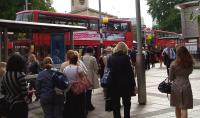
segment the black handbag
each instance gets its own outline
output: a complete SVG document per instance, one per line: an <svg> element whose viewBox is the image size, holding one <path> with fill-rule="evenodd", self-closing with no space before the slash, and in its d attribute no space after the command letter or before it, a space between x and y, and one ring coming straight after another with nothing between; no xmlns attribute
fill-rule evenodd
<svg viewBox="0 0 200 118"><path fill-rule="evenodd" d="M170 82L169 81L167 77L165 80L161 82L158 86L158 90L162 93L172 94L171 93L171 87L172 83Z"/></svg>

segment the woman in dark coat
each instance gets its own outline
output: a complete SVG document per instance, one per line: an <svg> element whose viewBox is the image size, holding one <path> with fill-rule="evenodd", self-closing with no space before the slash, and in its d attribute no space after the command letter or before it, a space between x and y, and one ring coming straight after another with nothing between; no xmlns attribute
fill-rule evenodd
<svg viewBox="0 0 200 118"><path fill-rule="evenodd" d="M169 78L173 82L172 86L171 91L170 105L176 107L175 114L176 112L176 118L186 118L188 117L187 110L193 108L193 98L191 86L189 79L189 75L192 73L193 69L193 65L194 63L192 57L189 53L186 47L182 46L177 48L176 58L174 62L172 63L170 67Z"/></svg>
<svg viewBox="0 0 200 118"><path fill-rule="evenodd" d="M110 89L110 93L113 104L113 112L114 118L121 118L120 109L120 99L121 97L123 102L124 108L124 118L130 118L131 97L133 95L135 87L136 83L135 85L134 75L132 67L130 58L128 55L128 49L127 45L123 42L119 42L114 49L114 53L108 60L108 67L110 68L111 72L112 83Z"/></svg>

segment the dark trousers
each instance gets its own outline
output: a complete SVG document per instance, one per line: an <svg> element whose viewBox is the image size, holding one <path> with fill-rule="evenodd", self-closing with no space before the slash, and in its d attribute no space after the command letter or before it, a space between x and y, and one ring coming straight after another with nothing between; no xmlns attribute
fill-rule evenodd
<svg viewBox="0 0 200 118"><path fill-rule="evenodd" d="M92 90L87 90L86 95L86 106L88 109L92 107L93 107L91 100L92 96Z"/></svg>
<svg viewBox="0 0 200 118"><path fill-rule="evenodd" d="M167 74L169 77L169 72L170 66L173 60L174 59L169 59L167 63L166 62Z"/></svg>
<svg viewBox="0 0 200 118"><path fill-rule="evenodd" d="M85 96L86 98L85 93L81 93L80 95L75 95L73 92L69 91L66 96L66 101L64 107L64 118L86 118L86 107L85 102L86 104L85 100L86 100L85 98Z"/></svg>
<svg viewBox="0 0 200 118"><path fill-rule="evenodd" d="M13 105L11 107L10 111L8 115L8 118L28 118L28 106L26 102L24 101L25 102L20 102Z"/></svg>
<svg viewBox="0 0 200 118"><path fill-rule="evenodd" d="M113 110L113 114L114 118L121 118L120 109L120 97L118 96L112 96L112 100ZM131 96L124 96L123 95L122 100L124 107L124 118L130 118L130 114L131 100Z"/></svg>
<svg viewBox="0 0 200 118"><path fill-rule="evenodd" d="M64 102L64 96L60 96L56 95L54 96L45 98L41 98L40 101L44 114L44 118L63 118Z"/></svg>

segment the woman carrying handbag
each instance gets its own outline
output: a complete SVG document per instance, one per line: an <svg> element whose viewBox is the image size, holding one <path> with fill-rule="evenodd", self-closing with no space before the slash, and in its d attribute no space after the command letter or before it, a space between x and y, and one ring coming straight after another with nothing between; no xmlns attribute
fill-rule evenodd
<svg viewBox="0 0 200 118"><path fill-rule="evenodd" d="M170 65L169 80L171 80L173 82L171 88L170 105L176 108L175 109L176 118L188 118L187 108L188 109L192 109L193 107L193 98L191 86L189 79L189 75L192 73L193 69L194 62L192 57L185 46L181 46L176 49L176 58L174 62Z"/></svg>
<svg viewBox="0 0 200 118"><path fill-rule="evenodd" d="M78 67L78 55L74 53L69 58L69 65L64 68L63 72L67 77L72 85L70 89L66 94L66 99L64 111L64 118L86 118L86 91L82 91L81 93L75 93L72 89L73 83L77 81L79 78L77 76L78 74L83 75L84 71L79 65Z"/></svg>

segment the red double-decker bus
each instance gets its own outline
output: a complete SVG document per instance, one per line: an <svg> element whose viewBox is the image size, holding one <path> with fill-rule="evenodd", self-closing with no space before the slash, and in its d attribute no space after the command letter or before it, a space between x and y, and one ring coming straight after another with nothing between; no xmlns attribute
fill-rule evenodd
<svg viewBox="0 0 200 118"><path fill-rule="evenodd" d="M19 21L26 21L35 22L48 23L59 24L70 25L83 26L87 27L87 30L83 31L79 31L73 32L74 46L75 49L79 49L81 51L84 47L89 46L94 46L97 53L98 52L100 51L100 44L103 44L104 47L114 45L118 43L119 41L123 41L127 44L129 48L132 48L133 36L131 22L129 21L117 19L109 19L108 23L101 23L102 27L102 38L100 38L99 28L100 24L99 26L100 21L98 17L86 16L72 14L60 13L44 11L36 10L26 10L28 11L23 11L16 13L16 20ZM47 48L44 48L48 50L51 45L52 47L52 42L55 43L54 41L58 39L63 40L64 42L64 48L68 50L70 43L70 32L59 34L61 33L33 33L32 36L32 41L33 41L35 45L35 49L41 48L41 46L45 47ZM63 43L61 41L57 43L57 47L59 47L59 43ZM96 54L99 55L100 53Z"/></svg>
<svg viewBox="0 0 200 118"><path fill-rule="evenodd" d="M154 33L155 46L158 47L167 47L171 46L175 47L176 45L180 43L180 35L174 32L171 32L159 30L155 30L153 31Z"/></svg>

